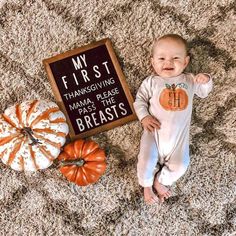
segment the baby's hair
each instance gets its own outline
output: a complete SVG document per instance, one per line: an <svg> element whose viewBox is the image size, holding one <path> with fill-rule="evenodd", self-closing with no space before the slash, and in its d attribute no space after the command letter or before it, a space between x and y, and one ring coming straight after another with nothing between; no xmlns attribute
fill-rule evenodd
<svg viewBox="0 0 236 236"><path fill-rule="evenodd" d="M184 45L186 51L186 55L190 54L188 52L188 44L186 40L184 38L177 34L167 34L162 36L158 38L157 38L154 40L151 53L152 53L152 55L154 54L154 50L156 45L160 40L167 39L171 39L175 41L179 42Z"/></svg>

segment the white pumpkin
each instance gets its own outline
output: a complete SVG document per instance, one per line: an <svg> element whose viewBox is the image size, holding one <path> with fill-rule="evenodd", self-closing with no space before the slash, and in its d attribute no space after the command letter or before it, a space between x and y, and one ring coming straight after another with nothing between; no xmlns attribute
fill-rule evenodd
<svg viewBox="0 0 236 236"><path fill-rule="evenodd" d="M64 114L60 111L58 106L53 102L42 100L35 100L31 101L27 101L17 105L7 108L4 113L0 115L0 157L1 161L12 168L12 169L20 171L26 170L27 171L35 171L40 169L44 169L50 166L60 153L60 149L64 144L69 130Z"/></svg>

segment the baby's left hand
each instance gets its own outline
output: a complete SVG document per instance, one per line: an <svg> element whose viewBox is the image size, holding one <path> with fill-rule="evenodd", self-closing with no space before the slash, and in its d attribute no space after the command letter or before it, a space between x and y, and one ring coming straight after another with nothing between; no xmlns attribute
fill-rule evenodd
<svg viewBox="0 0 236 236"><path fill-rule="evenodd" d="M201 73L200 73L196 75L193 80L194 80L194 83L204 84L208 82L209 82L210 78L208 75Z"/></svg>

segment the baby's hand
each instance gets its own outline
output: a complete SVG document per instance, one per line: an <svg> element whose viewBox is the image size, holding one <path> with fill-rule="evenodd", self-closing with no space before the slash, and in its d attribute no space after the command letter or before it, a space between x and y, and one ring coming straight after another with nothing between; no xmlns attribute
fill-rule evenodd
<svg viewBox="0 0 236 236"><path fill-rule="evenodd" d="M194 83L204 84L208 82L209 82L210 78L208 75L201 73L200 73L196 75L193 80L194 80Z"/></svg>
<svg viewBox="0 0 236 236"><path fill-rule="evenodd" d="M160 129L161 124L160 123L157 119L150 115L149 115L145 117L141 120L142 125L144 128L145 129L151 132L154 131L155 127L156 129Z"/></svg>

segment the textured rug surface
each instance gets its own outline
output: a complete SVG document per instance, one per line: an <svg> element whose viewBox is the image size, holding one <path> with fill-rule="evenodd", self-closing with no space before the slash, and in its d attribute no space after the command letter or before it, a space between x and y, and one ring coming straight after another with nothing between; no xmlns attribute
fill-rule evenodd
<svg viewBox="0 0 236 236"><path fill-rule="evenodd" d="M214 89L207 99L195 98L191 128L191 165L186 174L172 188L173 196L162 205L158 204L150 206L144 204L142 190L137 183L136 172L137 156L142 128L137 120L91 137L110 153L107 158L108 167L106 172L96 184L86 187L78 187L68 182L54 166L42 171L23 173L12 170L0 162L0 235L130 235L134 236L177 235L225 235L236 235L236 209L235 204L236 186L235 156L236 150L236 82L235 57L236 53L235 2L230 0L190 0L160 1L114 0L2 0L0 6L0 113L15 103L31 99L47 99L55 101L49 82L42 64L42 60L58 54L107 37L110 38L132 94L134 97L143 79L152 72L149 63L151 43L155 37L168 33L178 33L187 39L191 48L192 60L188 70L194 73L203 72L212 73L214 80Z"/></svg>

